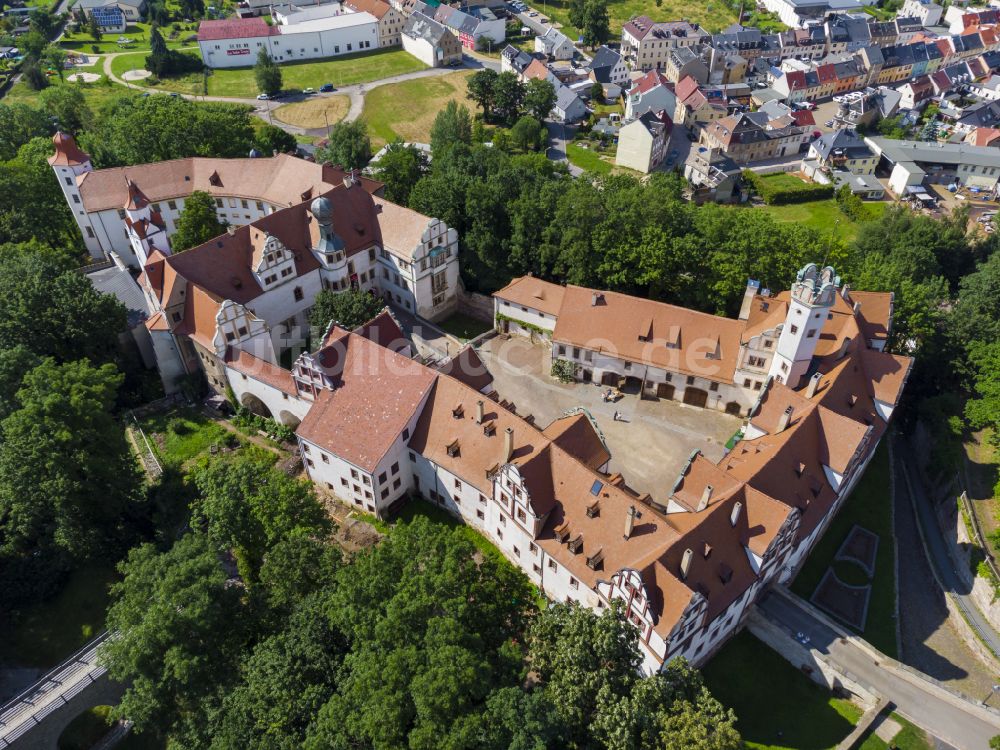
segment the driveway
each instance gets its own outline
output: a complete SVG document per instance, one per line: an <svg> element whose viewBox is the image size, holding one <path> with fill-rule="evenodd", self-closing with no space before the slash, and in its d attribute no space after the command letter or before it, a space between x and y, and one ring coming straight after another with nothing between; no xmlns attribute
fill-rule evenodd
<svg viewBox="0 0 1000 750"><path fill-rule="evenodd" d="M546 121L545 125L548 133L549 145L546 151L546 157L552 161L564 162L567 166L571 175L575 177L582 174L583 170L569 162L566 151L567 143L572 140L575 130L572 126L568 127L564 124Z"/></svg>
<svg viewBox="0 0 1000 750"><path fill-rule="evenodd" d="M919 676L905 672L886 657L879 658L877 650L868 651L850 639L844 638L815 614L811 607L792 595L774 590L758 603L758 609L765 617L792 634L803 633L809 637L809 647L821 654L824 658L863 686L890 699L898 712L936 737L961 750L987 750L991 737L1000 734L1000 717L975 703L959 698Z"/></svg>
<svg viewBox="0 0 1000 750"><path fill-rule="evenodd" d="M725 443L740 427L740 419L722 413L665 400L640 400L637 395L626 395L616 404L603 402L601 394L603 390L599 385L579 383L561 384L549 375L548 346L532 343L521 337L498 337L487 341L480 347L479 354L494 378L494 385L501 398L513 402L519 415L533 415L537 425L543 428L570 409L583 406L594 418L603 433L611 455L610 473L621 472L628 485L640 493L648 492L655 500L666 502L674 482L693 450L698 449L713 462L723 457ZM616 421L613 414L620 412L623 421Z"/></svg>

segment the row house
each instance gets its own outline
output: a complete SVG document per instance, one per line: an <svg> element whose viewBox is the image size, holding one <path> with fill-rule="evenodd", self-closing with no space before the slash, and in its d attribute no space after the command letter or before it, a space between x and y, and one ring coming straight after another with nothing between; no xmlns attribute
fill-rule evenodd
<svg viewBox="0 0 1000 750"><path fill-rule="evenodd" d="M702 128L710 122L724 118L728 115L728 106L725 98L717 89L700 87L694 79L686 78L679 82L675 89L676 103L673 121L693 131Z"/></svg>
<svg viewBox="0 0 1000 750"><path fill-rule="evenodd" d="M822 25L815 25L802 29L794 29L780 33L779 37L781 42L782 52L782 58L786 59L809 60L819 60L827 55L827 39Z"/></svg>
<svg viewBox="0 0 1000 750"><path fill-rule="evenodd" d="M664 111L672 117L677 109L677 98L674 85L660 72L652 70L634 81L633 86L626 92L624 120L633 120L650 111ZM697 82L692 79L684 79L692 83L685 84L684 90L693 83L697 88Z"/></svg>
<svg viewBox="0 0 1000 750"><path fill-rule="evenodd" d="M647 16L638 16L623 26L621 40L621 53L631 68L637 71L662 70L666 67L671 51L680 48L692 48L697 50L712 37L698 25L686 21L664 22L655 22Z"/></svg>

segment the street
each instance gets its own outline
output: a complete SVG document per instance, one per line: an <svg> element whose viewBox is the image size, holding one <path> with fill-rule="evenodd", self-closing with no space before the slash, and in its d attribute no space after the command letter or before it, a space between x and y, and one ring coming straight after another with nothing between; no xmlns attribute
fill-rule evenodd
<svg viewBox="0 0 1000 750"><path fill-rule="evenodd" d="M898 712L933 735L962 750L987 750L991 737L1000 734L1000 717L973 703L961 700L925 678L906 673L887 658L877 659L850 640L843 638L814 614L810 607L793 595L782 592L771 592L758 603L758 610L770 620L792 634L802 633L809 637L809 647L824 655L830 663L864 686L890 699Z"/></svg>

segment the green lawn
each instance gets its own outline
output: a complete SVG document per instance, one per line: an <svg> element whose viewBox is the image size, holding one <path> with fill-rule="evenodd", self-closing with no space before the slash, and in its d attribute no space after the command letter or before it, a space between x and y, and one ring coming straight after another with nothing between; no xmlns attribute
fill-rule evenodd
<svg viewBox="0 0 1000 750"><path fill-rule="evenodd" d="M852 240L857 234L860 225L853 221L842 212L834 199L795 204L764 206L757 207L772 215L777 221L798 223L822 232L832 232L846 241ZM872 219L878 219L884 212L887 204L880 202L871 202L866 204L872 213Z"/></svg>
<svg viewBox="0 0 1000 750"><path fill-rule="evenodd" d="M99 53L104 54L125 51L149 51L150 24L138 23L127 27L125 32L104 34L100 41L96 41L85 31L80 31L60 41L62 47L90 53L94 52L93 46L97 45ZM197 24L181 24L181 29L173 39L169 36L175 32L171 25L161 30L168 47L175 48L192 44L183 40L197 34ZM120 46L117 41L121 36L132 40L132 44L125 46Z"/></svg>
<svg viewBox="0 0 1000 750"><path fill-rule="evenodd" d="M366 95L362 117L368 125L373 147L378 148L398 137L407 142L427 143L430 139L430 131L437 114L452 100L467 107L474 113L476 107L467 97L467 80L473 71L459 71L440 76L420 78L374 88Z"/></svg>
<svg viewBox="0 0 1000 750"><path fill-rule="evenodd" d="M706 0L696 3L690 3L683 0L663 0L658 5L657 0L609 0L607 6L610 19L611 40L620 39L622 25L636 15L647 15L655 20L664 21L684 18L693 23L699 23L711 32L716 32L736 21L736 14L727 3L720 0ZM549 0L545 2L536 2L531 5L544 16L563 26L562 31L575 41L579 34L578 30L569 24L569 0Z"/></svg>
<svg viewBox="0 0 1000 750"><path fill-rule="evenodd" d="M463 341L469 340L491 329L492 326L490 322L485 322L461 313L455 313L445 320L436 324L439 328Z"/></svg>
<svg viewBox="0 0 1000 750"><path fill-rule="evenodd" d="M284 89L318 88L327 82L339 87L371 81L425 69L427 66L401 49L395 49L341 56L333 59L288 63L281 64ZM254 98L258 92L252 68L214 70L209 79L209 95L242 98Z"/></svg>
<svg viewBox="0 0 1000 750"><path fill-rule="evenodd" d="M850 733L863 712L850 702L832 697L830 692L820 687L745 630L733 638L703 669L706 684L716 698L735 711L738 718L737 727L748 747L757 750L826 750L834 747Z"/></svg>
<svg viewBox="0 0 1000 750"><path fill-rule="evenodd" d="M897 656L895 605L894 541L889 490L889 464L887 447L883 444L875 454L864 475L802 567L791 588L794 592L805 598L810 597L853 526L857 524L879 535L875 577L873 581L866 627L862 635L878 649L892 657ZM838 562L834 570L847 584L863 583L868 576L854 563Z"/></svg>
<svg viewBox="0 0 1000 750"><path fill-rule="evenodd" d="M111 565L90 565L72 571L60 592L48 600L30 605L9 618L0 618L0 662L48 670L60 663L103 630L105 614L109 601L108 588L116 575Z"/></svg>
<svg viewBox="0 0 1000 750"><path fill-rule="evenodd" d="M177 468L208 450L211 445L219 443L233 434L197 410L186 408L181 408L153 415L144 419L140 423L145 434L161 462L168 467Z"/></svg>
<svg viewBox="0 0 1000 750"><path fill-rule="evenodd" d="M614 166L614 164L601 158L599 154L591 148L585 148L578 144L573 142L568 142L566 148L567 157L571 164L585 171L589 171L601 174L610 174Z"/></svg>
<svg viewBox="0 0 1000 750"><path fill-rule="evenodd" d="M892 714L891 718L901 725L902 729L892 738L893 746L897 750L934 750L934 743L925 732L897 714ZM891 747L875 734L869 733L857 750L887 750Z"/></svg>
<svg viewBox="0 0 1000 750"><path fill-rule="evenodd" d="M204 83L205 77L201 72L163 79L152 78L129 82L130 87L138 89L147 86L192 95L204 95ZM145 65L146 51L137 53L118 55L111 62L112 74L121 78L125 72L135 69L143 69ZM187 53L197 57L197 53L188 51Z"/></svg>

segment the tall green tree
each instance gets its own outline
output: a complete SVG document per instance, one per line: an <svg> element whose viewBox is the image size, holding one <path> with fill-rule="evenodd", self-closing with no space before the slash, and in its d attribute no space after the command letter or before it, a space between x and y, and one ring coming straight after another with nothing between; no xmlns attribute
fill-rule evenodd
<svg viewBox="0 0 1000 750"><path fill-rule="evenodd" d="M88 32L93 40L96 42L100 42L103 37L103 31L95 16L91 14L88 20Z"/></svg>
<svg viewBox="0 0 1000 750"><path fill-rule="evenodd" d="M430 132L430 142L432 154L437 155L442 154L444 149L459 143L470 144L472 133L472 119L468 109L464 105L460 105L452 99L436 116Z"/></svg>
<svg viewBox="0 0 1000 750"><path fill-rule="evenodd" d="M322 290L316 296L310 314L310 323L313 329L313 341L323 335L332 321L344 329L351 330L374 318L385 308L385 301L364 291L351 289L343 291Z"/></svg>
<svg viewBox="0 0 1000 750"><path fill-rule="evenodd" d="M275 152L296 154L298 145L294 135L276 126L269 124L264 124L257 132L254 146L267 157Z"/></svg>
<svg viewBox="0 0 1000 750"><path fill-rule="evenodd" d="M368 164L372 155L371 144L366 125L361 119L353 122L341 122L331 127L327 144L316 151L316 160L341 166L348 169L360 169Z"/></svg>
<svg viewBox="0 0 1000 750"><path fill-rule="evenodd" d="M467 90L469 98L483 109L484 116L489 117L494 108L496 81L499 75L495 70L484 68L471 75L467 81Z"/></svg>
<svg viewBox="0 0 1000 750"><path fill-rule="evenodd" d="M0 243L14 243L43 242L65 254L68 248L76 249L82 247L82 238L55 175L46 161L53 149L49 137L37 138L22 146L16 158L0 164ZM25 195L30 195L32 200L24 200Z"/></svg>
<svg viewBox="0 0 1000 750"><path fill-rule="evenodd" d="M122 377L111 363L96 368L84 360L58 364L49 358L28 373L16 397L18 408L2 421L3 442L0 446L0 551L24 553L36 548L55 547L80 560L106 553L120 543L120 531L139 496L140 482L137 467L123 432L111 412Z"/></svg>
<svg viewBox="0 0 1000 750"><path fill-rule="evenodd" d="M248 582L256 582L266 553L281 540L296 535L326 535L330 529L328 516L310 484L290 477L275 468L269 460L250 454L238 454L231 458L216 458L197 468L192 475L200 496L193 508L193 520L221 550L232 550L239 564L242 577Z"/></svg>
<svg viewBox="0 0 1000 750"><path fill-rule="evenodd" d="M169 52L165 41L158 27L155 24L150 30L150 53L146 58L145 62L146 68L155 75L160 76L169 72Z"/></svg>
<svg viewBox="0 0 1000 750"><path fill-rule="evenodd" d="M548 118L556 102L556 93L554 85L549 81L542 79L534 78L527 82L524 97L524 108L525 112L541 122Z"/></svg>
<svg viewBox="0 0 1000 750"><path fill-rule="evenodd" d="M994 340L989 342L977 341L970 345L969 357L973 368L972 387L972 397L965 406L966 417L975 429L991 428L990 438L995 446L1000 447L1000 341Z"/></svg>
<svg viewBox="0 0 1000 750"><path fill-rule="evenodd" d="M55 86L43 90L38 98L45 112L56 119L60 129L73 133L77 133L91 127L94 122L94 115L81 88L74 86Z"/></svg>
<svg viewBox="0 0 1000 750"><path fill-rule="evenodd" d="M63 362L84 358L99 362L113 359L118 349L118 336L126 327L125 309L114 297L97 292L87 278L75 270L72 261L35 244L19 246L0 246L0 349L24 345L41 357L51 357Z"/></svg>
<svg viewBox="0 0 1000 750"><path fill-rule="evenodd" d="M55 44L49 44L45 49L43 53L43 59L46 65L55 70L61 82L64 80L64 67L67 55L65 51L59 46Z"/></svg>
<svg viewBox="0 0 1000 750"><path fill-rule="evenodd" d="M515 121L521 112L524 104L526 89L525 84L521 82L513 72L508 71L499 74L495 80L493 90L493 114L499 122L510 125Z"/></svg>
<svg viewBox="0 0 1000 750"><path fill-rule="evenodd" d="M210 747L212 717L218 711L235 678L254 624L241 588L229 582L216 548L204 535L189 532L163 553L149 543L132 549L119 569L123 579L112 587L112 603L106 619L108 629L119 634L102 646L101 657L112 677L128 686L114 713L133 721L137 732L169 737L183 747Z"/></svg>
<svg viewBox="0 0 1000 750"><path fill-rule="evenodd" d="M254 74L259 92L269 95L273 95L282 89L282 74L281 69L269 53L267 49L262 47L259 52L254 67Z"/></svg>
<svg viewBox="0 0 1000 750"><path fill-rule="evenodd" d="M389 200L402 205L407 205L410 193L415 185L428 172L428 160L426 154L417 148L398 141L388 145L387 149L378 162L374 172L374 177L385 184L385 197Z"/></svg>
<svg viewBox="0 0 1000 750"><path fill-rule="evenodd" d="M541 123L530 115L523 115L511 129L511 139L515 147L523 151L535 151L544 148L545 142L545 131Z"/></svg>
<svg viewBox="0 0 1000 750"><path fill-rule="evenodd" d="M605 43L610 38L610 20L607 5L607 0L587 0L584 8L581 34L584 45L593 48Z"/></svg>
<svg viewBox="0 0 1000 750"><path fill-rule="evenodd" d="M19 149L34 138L39 137L49 137L52 133L52 127L45 112L25 104L16 102L9 104L0 102L0 161L8 161L15 158Z"/></svg>
<svg viewBox="0 0 1000 750"><path fill-rule="evenodd" d="M175 233L169 238L173 253L180 252L202 244L224 233L227 225L218 219L215 200L209 193L195 190L185 200L183 208L177 220Z"/></svg>

